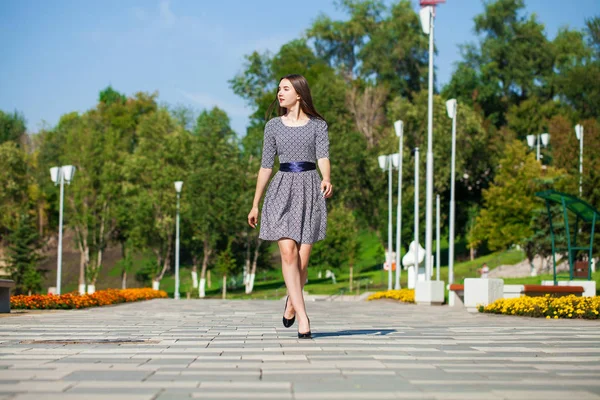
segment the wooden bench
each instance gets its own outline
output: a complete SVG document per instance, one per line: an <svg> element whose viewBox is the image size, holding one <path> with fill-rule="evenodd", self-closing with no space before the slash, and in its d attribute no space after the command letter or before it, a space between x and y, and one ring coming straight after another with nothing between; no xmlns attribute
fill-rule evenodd
<svg viewBox="0 0 600 400"><path fill-rule="evenodd" d="M583 278L587 279L588 278L590 265L587 261L577 261L574 264L573 278Z"/></svg>
<svg viewBox="0 0 600 400"><path fill-rule="evenodd" d="M12 280L0 279L0 313L10 313L10 289L13 289L15 286L15 282Z"/></svg>
<svg viewBox="0 0 600 400"><path fill-rule="evenodd" d="M448 285L449 295L449 306L460 306L464 305L464 284L459 284L455 283Z"/></svg>
<svg viewBox="0 0 600 400"><path fill-rule="evenodd" d="M538 285L523 285L523 289L522 294L528 296L543 296L547 294L553 295L557 297L567 296L573 294L579 296L583 295L584 289L582 286L572 286Z"/></svg>

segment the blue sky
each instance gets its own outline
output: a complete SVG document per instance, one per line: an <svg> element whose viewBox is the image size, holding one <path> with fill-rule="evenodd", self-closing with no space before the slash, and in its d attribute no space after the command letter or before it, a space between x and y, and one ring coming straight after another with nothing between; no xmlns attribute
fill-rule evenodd
<svg viewBox="0 0 600 400"><path fill-rule="evenodd" d="M276 52L282 44L301 36L319 14L324 13L335 19L347 19L337 8L333 0L307 0L292 2L257 0L102 0L0 0L0 34L4 54L0 62L0 109L6 112L17 110L24 114L30 132L36 132L45 124L50 127L56 124L61 115L73 111L83 112L95 106L99 91L109 85L130 96L138 91L159 92L159 101L173 105L186 105L198 110L219 106L229 113L233 128L239 135L244 135L250 108L230 90L227 81L242 70L245 55L255 50ZM483 11L481 0L449 0L438 8L436 23L436 45L439 52L435 60L440 85L448 82L455 64L460 58L458 45L477 40L473 33L473 17ZM585 18L600 13L600 1L525 0L527 12L537 14L551 39L562 26L581 30Z"/></svg>

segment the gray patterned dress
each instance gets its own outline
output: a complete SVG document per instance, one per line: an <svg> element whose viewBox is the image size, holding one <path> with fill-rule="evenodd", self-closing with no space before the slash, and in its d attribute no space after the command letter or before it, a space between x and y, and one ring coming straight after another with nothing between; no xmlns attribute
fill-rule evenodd
<svg viewBox="0 0 600 400"><path fill-rule="evenodd" d="M299 243L313 243L324 239L326 235L327 219L326 199L322 195L320 190L321 178L316 170L300 172L288 172L278 171L270 182L266 194L261 216L259 239L276 241L282 238L290 238ZM280 117L276 117L267 122L264 133L262 160L262 168L272 168L277 154L281 163L304 161L316 163L318 159L329 158L329 146L328 131L326 122L317 118L311 118L304 126L285 126Z"/></svg>

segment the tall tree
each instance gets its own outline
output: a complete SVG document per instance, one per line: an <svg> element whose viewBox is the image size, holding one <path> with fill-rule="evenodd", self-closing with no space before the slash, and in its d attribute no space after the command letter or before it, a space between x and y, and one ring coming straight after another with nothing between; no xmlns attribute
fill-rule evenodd
<svg viewBox="0 0 600 400"><path fill-rule="evenodd" d="M20 113L16 111L12 114L6 113L0 110L0 144L8 141L12 141L19 145L19 141L26 131L26 122L24 116Z"/></svg>
<svg viewBox="0 0 600 400"><path fill-rule="evenodd" d="M174 252L174 240L176 205L176 193L173 182L181 180L185 182L188 172L188 163L186 155L190 147L190 136L172 118L166 109L160 109L156 112L149 114L141 120L136 132L139 142L132 155L127 159L123 173L126 179L129 201L133 208L131 212L133 221L129 237L138 249L150 250L155 256L155 267L153 279L154 285L158 286L165 274L171 267L171 259Z"/></svg>
<svg viewBox="0 0 600 400"><path fill-rule="evenodd" d="M17 227L19 217L29 200L29 195L28 190L31 184L32 179L28 174L28 169L26 155L23 150L19 148L16 142L12 141L8 141L0 144L0 178L0 212L0 243L3 242L7 235Z"/></svg>
<svg viewBox="0 0 600 400"><path fill-rule="evenodd" d="M544 95L544 99L549 99L552 95L544 92L542 83L552 74L553 62L553 54L550 43L544 34L544 26L532 15L528 17L522 15L524 0L496 0L485 2L484 12L475 17L475 33L481 36L480 45L470 44L462 47L464 60L459 63L456 72L443 92L445 96L458 98L461 103L477 104L496 126L503 126L506 121L506 113L511 105L517 105L535 94Z"/></svg>
<svg viewBox="0 0 600 400"><path fill-rule="evenodd" d="M18 221L18 224L14 232L10 235L8 251L8 268L11 277L15 282L15 294L22 294L26 293L30 295L34 292L38 292L42 289L41 280L44 272L38 268L39 261L43 258L40 254L41 242L34 223L28 214L22 213Z"/></svg>
<svg viewBox="0 0 600 400"><path fill-rule="evenodd" d="M239 150L235 135L231 128L227 114L216 107L209 111L203 110L197 120L187 157L190 163L190 173L185 194L189 207L185 215L190 227L188 244L192 253L193 265L192 273L197 275L197 267L201 264L199 296L205 297L206 274L209 265L219 249L218 244L225 235L233 236L237 233L245 230L245 219L242 212L247 212L242 200L247 196L240 196L245 167L241 163Z"/></svg>
<svg viewBox="0 0 600 400"><path fill-rule="evenodd" d="M484 206L477 218L475 230L473 237L473 245L486 241L491 250L506 248L513 244L522 244L534 235L531 223L536 208L540 208L544 205L535 199L535 192L549 188L562 189L564 184L561 180L568 181L564 179L565 172L552 167L542 168L542 164L536 160L534 156L521 141L515 141L506 147L504 156L500 161L499 170L495 177L493 185L483 191Z"/></svg>

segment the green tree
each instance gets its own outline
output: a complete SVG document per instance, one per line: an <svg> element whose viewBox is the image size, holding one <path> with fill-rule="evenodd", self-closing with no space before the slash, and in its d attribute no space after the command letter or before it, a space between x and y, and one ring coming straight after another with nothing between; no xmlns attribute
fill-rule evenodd
<svg viewBox="0 0 600 400"><path fill-rule="evenodd" d="M480 45L470 44L462 47L464 61L460 62L443 94L448 97L455 97L463 104L477 105L490 120L499 127L505 124L506 119L505 115L511 105L517 105L537 93L545 100L552 98L550 93L543 93L544 83L553 73L553 54L550 43L544 34L544 27L533 15L528 17L521 15L524 5L524 0L497 0L486 2L484 12L475 17L475 33L481 36Z"/></svg>
<svg viewBox="0 0 600 400"><path fill-rule="evenodd" d="M212 259L219 249L218 246L223 237L230 236L235 237L238 233L246 231L245 215L248 211L246 203L248 196L240 196L247 175L245 166L241 162L240 154L234 132L230 127L229 118L225 112L216 107L209 111L205 110L198 117L187 154L190 172L186 183L187 187L183 195L189 207L184 214L184 220L188 222L188 245L192 254L194 279L197 272L197 267L201 264L199 296L204 298L207 270Z"/></svg>
<svg viewBox="0 0 600 400"><path fill-rule="evenodd" d="M521 244L535 234L531 223L534 210L542 206L541 202L536 201L535 193L548 188L563 189L561 178L565 175L564 171L551 167L542 168L542 164L535 160L535 156L531 153L521 141L515 141L506 147L504 156L500 161L499 170L495 177L494 182L489 188L483 191L484 203L476 222L472 243L476 244L486 241L491 250L503 249L515 244Z"/></svg>
<svg viewBox="0 0 600 400"><path fill-rule="evenodd" d="M314 265L339 271L348 267L350 271L353 271L359 249L359 244L357 239L358 233L358 227L352 211L346 208L341 200L337 200L336 204L329 207L328 214L328 220L327 235L325 239L316 243L313 248L311 257L311 261Z"/></svg>
<svg viewBox="0 0 600 400"><path fill-rule="evenodd" d="M109 85L106 89L102 90L99 95L99 101L107 105L110 105L114 103L124 103L127 101L127 97L115 90Z"/></svg>
<svg viewBox="0 0 600 400"><path fill-rule="evenodd" d="M227 282L227 276L231 274L235 271L236 267L236 260L231 249L231 244L232 240L229 238L227 246L224 250L220 251L216 258L215 269L218 274L222 276L222 298L226 300Z"/></svg>
<svg viewBox="0 0 600 400"><path fill-rule="evenodd" d="M15 282L15 294L22 294L26 293L30 295L34 292L38 292L42 290L41 282L43 275L46 271L38 270L39 261L43 258L40 254L41 244L40 239L35 226L28 214L24 213L20 215L16 229L9 237L8 256L8 268L11 277Z"/></svg>
<svg viewBox="0 0 600 400"><path fill-rule="evenodd" d="M16 111L12 114L6 113L0 110L0 144L9 141L15 142L19 146L19 141L26 131L26 122L24 116Z"/></svg>
<svg viewBox="0 0 600 400"><path fill-rule="evenodd" d="M144 116L155 112L157 107L153 96L139 93L132 99L124 100L110 88L100 94L101 100L96 107L83 114L71 113L63 115L55 129L42 133L40 140L39 171L45 171L41 185L54 197L57 189L47 186L47 168L58 165L74 165L77 169L73 182L65 192L65 210L66 224L75 231L76 245L80 253L80 271L79 283L82 287L87 283L94 285L103 264L104 252L110 241L117 237L115 232L119 231L121 240L126 240L127 236L123 234L124 223L116 217L125 215L117 210L127 202L123 193L128 193L127 181L123 179L126 160L137 146L137 127ZM56 196L50 204L57 204Z"/></svg>
<svg viewBox="0 0 600 400"><path fill-rule="evenodd" d="M24 207L28 209L29 195L28 190L32 183L31 177L28 174L28 166L25 152L19 148L16 142L12 141L8 141L0 144L0 169L2 172L0 175L0 208L0 242L2 242L11 231L15 229L18 224L19 217Z"/></svg>
<svg viewBox="0 0 600 400"><path fill-rule="evenodd" d="M413 9L410 1L404 0L393 4L388 8L383 1L377 0L358 1L354 0L344 0L339 2L339 8L350 16L345 21L335 21L325 15L320 15L307 31L307 37L313 41L317 56L324 60L331 66L348 82L355 80L387 85L393 93L399 93L403 96L411 97L414 92L418 92L426 85L428 50L428 41L426 36L422 35L418 16Z"/></svg>
<svg viewBox="0 0 600 400"><path fill-rule="evenodd" d="M156 112L151 113L141 119L136 132L139 142L132 154L126 158L123 173L128 201L132 208L130 211L132 219L128 236L137 249L151 251L156 261L153 273L153 281L158 284L170 268L174 249L174 242L176 207L176 193L173 182L181 180L186 181L188 170L186 155L190 147L190 136L176 123L166 109L160 109Z"/></svg>

